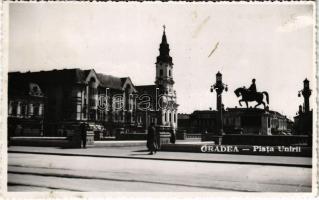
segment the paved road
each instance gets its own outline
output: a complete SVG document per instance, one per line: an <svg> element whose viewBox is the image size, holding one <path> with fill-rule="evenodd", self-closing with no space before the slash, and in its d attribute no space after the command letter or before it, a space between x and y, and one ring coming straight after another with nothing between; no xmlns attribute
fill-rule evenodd
<svg viewBox="0 0 319 200"><path fill-rule="evenodd" d="M70 156L46 155L29 154L9 153L8 182L8 191L46 191L50 190L69 191L155 191L173 191L180 192L191 191L195 192L206 191L234 191L293 192L311 192L311 168L242 164L206 163L156 160L113 158Z"/></svg>
<svg viewBox="0 0 319 200"><path fill-rule="evenodd" d="M229 163L256 164L279 165L291 166L306 167L311 167L312 163L312 159L309 157L300 157L278 156L268 156L246 155L223 154L209 153L201 153L179 152L168 152L162 151L155 155L150 156L146 150L145 146L121 147L105 147L101 148L95 147L84 149L64 149L52 147L33 147L13 146L9 148L9 153L32 153L60 155L70 156L71 155L85 156L92 157L90 156L105 157L109 157L139 159L147 159L170 160L177 161L175 160L186 161L211 162L212 163Z"/></svg>

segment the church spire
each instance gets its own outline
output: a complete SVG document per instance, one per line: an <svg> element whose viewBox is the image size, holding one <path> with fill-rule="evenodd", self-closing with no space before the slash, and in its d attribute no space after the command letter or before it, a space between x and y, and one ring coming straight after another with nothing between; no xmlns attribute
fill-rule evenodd
<svg viewBox="0 0 319 200"><path fill-rule="evenodd" d="M162 44L165 44L163 43L167 44L167 40L165 31L166 27L167 26L163 25L163 33L162 40Z"/></svg>
<svg viewBox="0 0 319 200"><path fill-rule="evenodd" d="M166 31L166 27L167 26L163 25L163 31L162 40L161 42L159 52L160 50L160 54L157 58L157 63L167 63L172 65L173 64L172 62L172 58L169 54L170 49L169 48L169 44L167 42L166 34L165 29Z"/></svg>

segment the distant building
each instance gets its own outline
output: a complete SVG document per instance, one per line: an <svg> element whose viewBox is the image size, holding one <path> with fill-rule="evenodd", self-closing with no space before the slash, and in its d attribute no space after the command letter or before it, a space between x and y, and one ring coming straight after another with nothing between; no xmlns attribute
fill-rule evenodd
<svg viewBox="0 0 319 200"><path fill-rule="evenodd" d="M273 135L290 134L291 130L288 129L289 119L285 116L275 111L261 109L233 108L228 108L224 113L224 131L229 134L234 133L250 134L265 135Z"/></svg>
<svg viewBox="0 0 319 200"><path fill-rule="evenodd" d="M244 134L267 135L288 134L292 131L288 129L291 122L288 118L275 111L270 111L262 109L232 108L228 108L223 111L223 120L224 132L227 134ZM189 115L188 123L182 116L179 119L179 123L185 124L185 126L179 126L188 132L195 133L216 133L217 129L216 122L217 124L217 111L211 110L204 110L200 111L195 111Z"/></svg>
<svg viewBox="0 0 319 200"><path fill-rule="evenodd" d="M186 130L186 132L190 132L190 124L189 126L190 118L190 114L182 113L178 113L178 129L181 130Z"/></svg>

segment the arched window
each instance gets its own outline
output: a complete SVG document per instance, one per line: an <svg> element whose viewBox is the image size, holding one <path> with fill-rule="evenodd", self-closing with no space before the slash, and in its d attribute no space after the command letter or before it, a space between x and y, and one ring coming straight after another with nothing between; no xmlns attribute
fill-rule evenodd
<svg viewBox="0 0 319 200"><path fill-rule="evenodd" d="M37 102L35 105L34 103L33 110L33 114L34 116L38 116L39 114L39 105Z"/></svg>
<svg viewBox="0 0 319 200"><path fill-rule="evenodd" d="M12 113L12 109L13 105L12 101L9 101L8 110L8 115L11 115Z"/></svg>
<svg viewBox="0 0 319 200"><path fill-rule="evenodd" d="M14 116L18 115L17 114L17 105L18 107L17 102L13 102L15 103L12 103L12 110L11 114Z"/></svg>
<svg viewBox="0 0 319 200"><path fill-rule="evenodd" d="M27 115L26 111L27 113L27 104L25 103L21 103L21 114L22 116L26 116Z"/></svg>

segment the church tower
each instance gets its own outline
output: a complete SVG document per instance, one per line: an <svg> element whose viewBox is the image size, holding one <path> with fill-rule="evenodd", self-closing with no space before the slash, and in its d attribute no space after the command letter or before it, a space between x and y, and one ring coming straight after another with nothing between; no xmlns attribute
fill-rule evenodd
<svg viewBox="0 0 319 200"><path fill-rule="evenodd" d="M170 50L166 35L165 29L165 25L162 27L164 28L163 32L162 39L159 50L159 55L156 61L156 77L155 84L158 89L160 94L164 96L164 98L167 103L160 111L161 115L160 118L161 125L169 126L176 130L177 126L177 109L178 105L176 102L176 92L173 87L174 83L173 76L173 65L172 58L169 54Z"/></svg>

